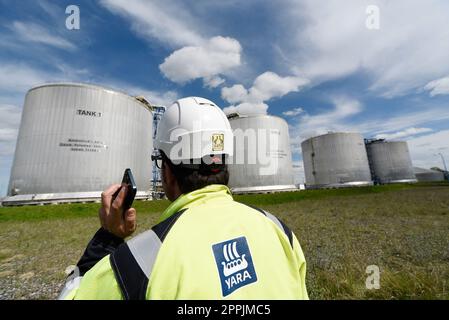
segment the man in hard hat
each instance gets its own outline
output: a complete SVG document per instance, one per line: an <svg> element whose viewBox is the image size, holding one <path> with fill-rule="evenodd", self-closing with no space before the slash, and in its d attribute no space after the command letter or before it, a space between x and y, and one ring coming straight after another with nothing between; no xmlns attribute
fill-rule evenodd
<svg viewBox="0 0 449 320"><path fill-rule="evenodd" d="M226 162L233 152L233 136L229 122L222 110L212 102L203 98L189 97L177 101L167 109L160 122L154 146L161 152L155 159L162 172L163 189L171 204L164 212L156 225L125 243L123 239L134 233L136 226L136 211L132 208L123 213L122 206L126 191L123 187L114 200L112 195L120 189L120 185L114 185L102 193L102 206L100 210L101 229L96 233L60 295L62 299L292 299L308 299L305 282L306 266L305 259L298 240L288 227L270 213L234 201L227 186L229 175Z"/></svg>

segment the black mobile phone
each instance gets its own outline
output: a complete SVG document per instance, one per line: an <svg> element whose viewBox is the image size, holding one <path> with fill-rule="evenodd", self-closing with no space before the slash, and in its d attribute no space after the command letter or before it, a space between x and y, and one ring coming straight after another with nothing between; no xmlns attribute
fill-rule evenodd
<svg viewBox="0 0 449 320"><path fill-rule="evenodd" d="M122 187L126 187L127 189L126 196L123 205L123 212L124 212L130 208L131 208L133 202L137 191L137 186L134 179L131 169L127 168L124 173L122 181ZM117 196L121 189L121 187L113 196L113 200Z"/></svg>

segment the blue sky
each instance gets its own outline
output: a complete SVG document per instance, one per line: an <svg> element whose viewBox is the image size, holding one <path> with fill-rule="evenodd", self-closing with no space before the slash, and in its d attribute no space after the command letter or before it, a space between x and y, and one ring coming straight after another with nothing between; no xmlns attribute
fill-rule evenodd
<svg viewBox="0 0 449 320"><path fill-rule="evenodd" d="M6 193L24 97L27 90L38 84L61 81L88 82L115 88L133 94L143 94L154 104L168 104L177 98L190 95L203 96L214 101L228 112L267 113L280 116L288 120L298 182L302 180L301 141L310 136L331 131L360 131L364 136L407 140L414 164L421 167L441 166L441 159L436 154L441 152L449 161L449 3L444 0L347 0L213 1L209 0L181 1L106 0L96 1L68 1L0 0L0 196ZM80 8L80 30L66 29L66 7L73 4ZM378 29L366 27L373 15L366 9L372 4L378 8Z"/></svg>

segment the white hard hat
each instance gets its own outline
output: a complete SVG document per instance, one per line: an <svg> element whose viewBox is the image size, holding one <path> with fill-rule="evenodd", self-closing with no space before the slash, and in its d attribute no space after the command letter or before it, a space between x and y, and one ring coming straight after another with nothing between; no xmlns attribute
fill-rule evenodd
<svg viewBox="0 0 449 320"><path fill-rule="evenodd" d="M187 97L176 101L165 111L158 125L156 137L154 143L155 148L161 150L173 163L186 163L190 160L196 160L201 159L207 156L216 155L232 156L233 152L233 134L229 121L223 111L215 104L209 100L199 97Z"/></svg>

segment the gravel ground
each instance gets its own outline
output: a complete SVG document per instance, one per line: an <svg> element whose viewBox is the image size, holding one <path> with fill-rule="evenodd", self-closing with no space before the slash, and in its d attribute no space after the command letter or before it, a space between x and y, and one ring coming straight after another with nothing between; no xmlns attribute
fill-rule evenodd
<svg viewBox="0 0 449 320"><path fill-rule="evenodd" d="M55 299L59 293L62 286L62 282L49 279L46 277L41 277L41 275L32 271L23 272L31 261L25 256L21 254L17 254L1 261L0 268L0 300L11 299ZM2 250L2 254L5 255L5 250Z"/></svg>

